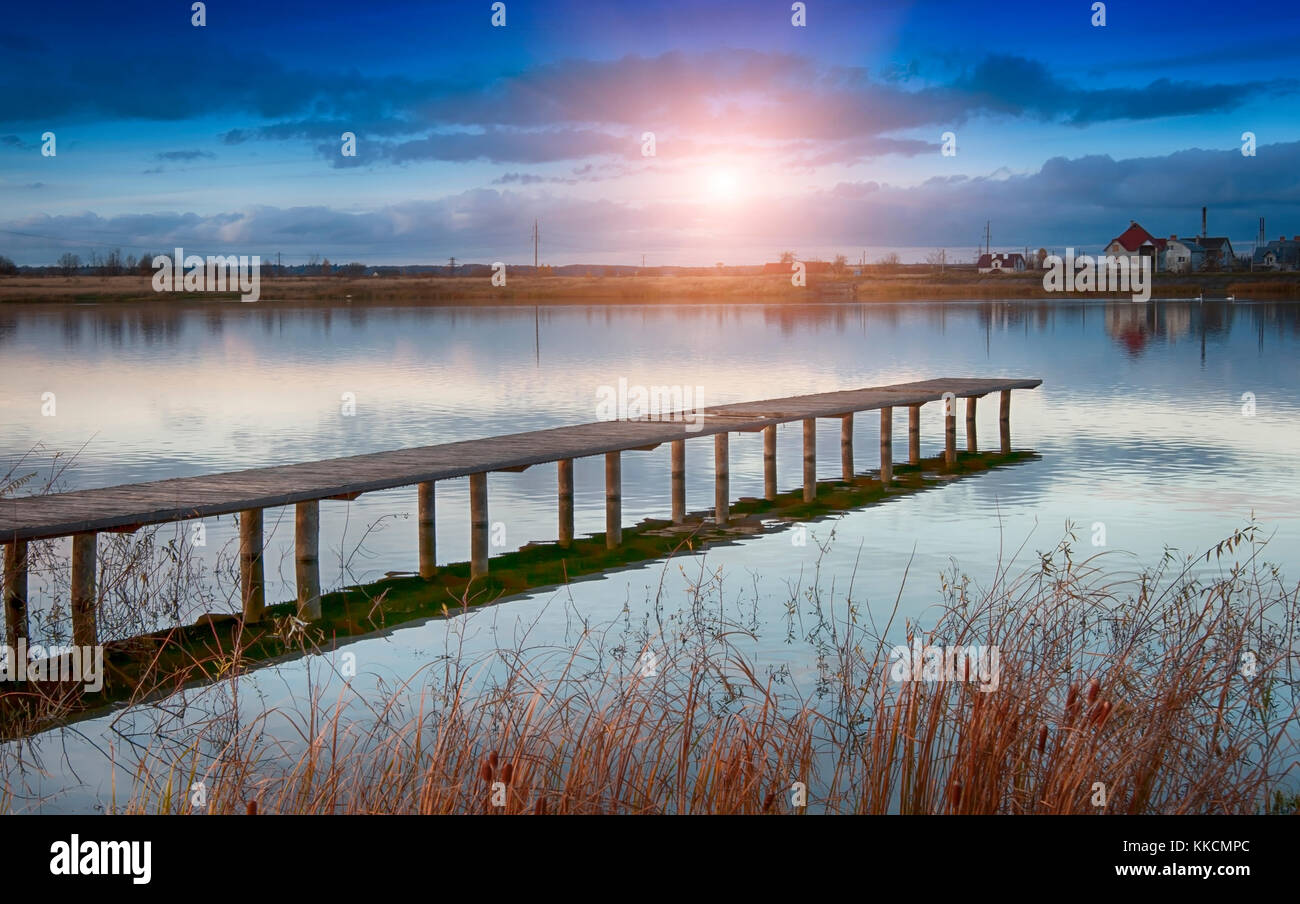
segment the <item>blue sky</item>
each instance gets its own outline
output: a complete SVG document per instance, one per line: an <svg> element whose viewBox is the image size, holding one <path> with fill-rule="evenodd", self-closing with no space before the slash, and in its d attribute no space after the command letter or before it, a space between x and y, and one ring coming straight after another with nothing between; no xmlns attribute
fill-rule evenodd
<svg viewBox="0 0 1300 904"><path fill-rule="evenodd" d="M1136 219L1157 235L1196 232L1203 203L1210 207L1210 231L1249 244L1263 215L1269 236L1300 234L1300 14L1285 4L1179 3L1176 16L1142 3L1108 2L1105 27L1093 27L1091 3L806 3L807 27L792 27L790 2L506 3L506 27L491 26L491 3L253 3L213 0L199 29L187 3L52 3L11 9L0 42L0 252L22 263L50 263L66 250L231 252L391 263L465 260L531 263L530 225L541 220L544 262L758 263L788 248L807 256L858 255L866 248L944 246L969 257L988 219L998 247L1099 246ZM956 157L939 153L944 131L957 134ZM344 130L357 135L356 157L340 154ZM41 156L41 134L56 134L57 156ZM1240 153L1244 131L1256 134L1256 156ZM655 156L642 154L646 131L655 133Z"/></svg>

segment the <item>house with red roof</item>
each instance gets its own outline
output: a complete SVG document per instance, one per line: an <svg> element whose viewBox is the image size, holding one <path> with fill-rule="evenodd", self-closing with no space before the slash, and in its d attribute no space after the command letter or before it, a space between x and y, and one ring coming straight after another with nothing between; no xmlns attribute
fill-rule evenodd
<svg viewBox="0 0 1300 904"><path fill-rule="evenodd" d="M1162 270L1164 254L1167 248L1167 240L1155 237L1131 219L1129 228L1107 244L1104 254L1116 257L1127 256L1130 260L1130 266L1137 265L1139 260L1144 257L1151 259L1151 272Z"/></svg>

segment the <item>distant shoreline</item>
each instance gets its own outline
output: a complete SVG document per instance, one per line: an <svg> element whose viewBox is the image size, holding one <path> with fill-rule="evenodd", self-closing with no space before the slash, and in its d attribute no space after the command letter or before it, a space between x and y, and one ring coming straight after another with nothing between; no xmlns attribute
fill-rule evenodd
<svg viewBox="0 0 1300 904"><path fill-rule="evenodd" d="M502 305L661 303L788 303L1012 299L1073 300L1130 299L1127 293L1064 293L1044 291L1041 271L993 275L951 269L941 274L922 268L901 267L897 271L860 276L810 277L808 286L796 287L782 275L634 276L602 277L510 276L506 286L493 286L488 277L384 276L372 277L284 276L262 279L260 304L280 302L418 302L432 306L474 303ZM0 303L97 303L165 301L198 303L239 300L238 293L155 293L148 275L44 277L19 275L0 278ZM1221 300L1231 296L1247 300L1300 300L1300 273L1156 274L1151 298Z"/></svg>

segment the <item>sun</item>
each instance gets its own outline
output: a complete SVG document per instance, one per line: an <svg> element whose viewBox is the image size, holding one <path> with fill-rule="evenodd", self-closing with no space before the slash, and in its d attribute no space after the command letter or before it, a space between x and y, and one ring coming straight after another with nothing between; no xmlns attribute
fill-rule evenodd
<svg viewBox="0 0 1300 904"><path fill-rule="evenodd" d="M737 174L733 169L719 168L709 172L707 176L708 195L717 200L733 200L738 196L739 188L739 179Z"/></svg>

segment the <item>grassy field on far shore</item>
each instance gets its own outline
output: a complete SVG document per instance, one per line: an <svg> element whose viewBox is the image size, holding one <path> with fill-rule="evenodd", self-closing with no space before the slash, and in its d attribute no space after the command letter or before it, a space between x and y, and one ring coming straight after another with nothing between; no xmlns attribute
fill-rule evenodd
<svg viewBox="0 0 1300 904"><path fill-rule="evenodd" d="M1041 272L989 276L951 268L943 273L920 267L902 267L895 271L856 277L810 278L808 286L795 287L785 275L750 275L581 277L563 276L509 276L507 286L493 286L487 277L389 276L366 277L288 276L261 279L260 295L263 302L419 301L434 304L473 302L507 304L657 302L801 302L821 300L893 301L986 298L1129 298L1123 293L1065 294L1044 291ZM236 300L239 293L155 293L149 276L16 276L0 277L0 302L103 302L166 300L189 301ZM1152 293L1154 298L1257 299L1300 300L1300 273L1227 273L1156 276Z"/></svg>

